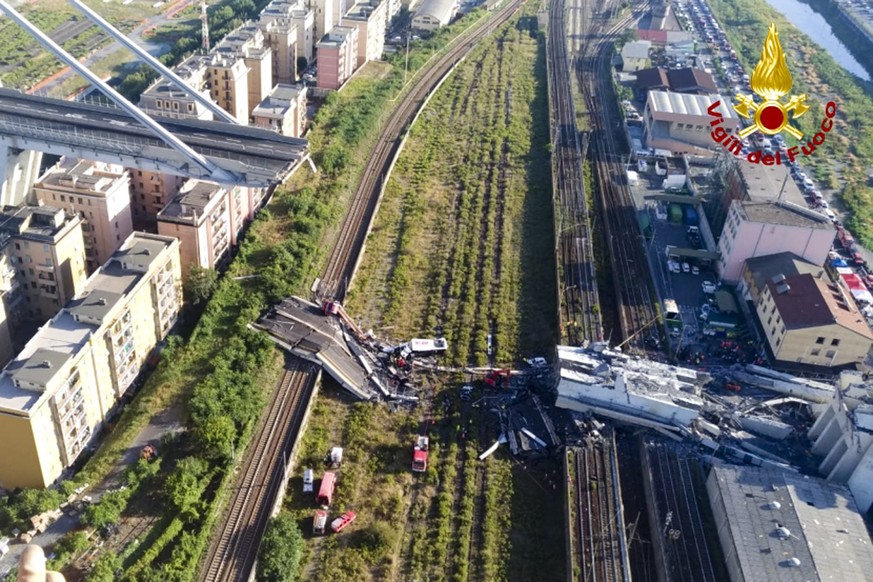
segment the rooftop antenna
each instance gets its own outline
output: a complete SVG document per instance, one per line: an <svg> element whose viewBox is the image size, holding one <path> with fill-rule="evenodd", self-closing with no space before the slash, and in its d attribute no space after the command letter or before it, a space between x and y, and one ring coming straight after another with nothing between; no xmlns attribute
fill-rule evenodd
<svg viewBox="0 0 873 582"><path fill-rule="evenodd" d="M201 0L201 14L200 18L202 25L202 48L204 53L208 53L209 49L209 35L208 22L207 7L206 0Z"/></svg>

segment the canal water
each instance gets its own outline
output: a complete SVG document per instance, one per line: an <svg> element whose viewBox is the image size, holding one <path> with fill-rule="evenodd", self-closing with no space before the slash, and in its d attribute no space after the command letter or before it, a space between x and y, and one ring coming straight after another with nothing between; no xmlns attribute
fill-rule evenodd
<svg viewBox="0 0 873 582"><path fill-rule="evenodd" d="M849 72L866 81L871 81L870 75L852 55L844 44L835 36L831 27L825 19L808 5L796 0L766 0L767 4L779 12L791 23L829 53L836 62Z"/></svg>

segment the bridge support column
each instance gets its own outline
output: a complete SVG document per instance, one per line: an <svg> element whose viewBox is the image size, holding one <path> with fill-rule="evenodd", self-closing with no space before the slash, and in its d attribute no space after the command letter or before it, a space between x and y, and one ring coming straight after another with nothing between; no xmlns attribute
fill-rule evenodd
<svg viewBox="0 0 873 582"><path fill-rule="evenodd" d="M30 198L34 182L37 180L43 153L31 150L23 150L11 147L0 142L0 206L9 205L18 206Z"/></svg>

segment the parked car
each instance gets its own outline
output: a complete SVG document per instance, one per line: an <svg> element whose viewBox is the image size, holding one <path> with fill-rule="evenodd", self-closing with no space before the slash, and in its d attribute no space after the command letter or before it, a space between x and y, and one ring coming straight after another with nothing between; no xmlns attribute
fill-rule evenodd
<svg viewBox="0 0 873 582"><path fill-rule="evenodd" d="M703 292L707 294L714 294L717 288L717 287L713 282L709 281L703 281L701 285Z"/></svg>
<svg viewBox="0 0 873 582"><path fill-rule="evenodd" d="M690 267L689 263L685 262L683 262L682 265L682 271L685 273L689 273L690 271Z"/></svg>
<svg viewBox="0 0 873 582"><path fill-rule="evenodd" d="M344 529L356 519L356 513L351 511L345 513L331 522L331 529L336 533L338 533Z"/></svg>
<svg viewBox="0 0 873 582"><path fill-rule="evenodd" d="M314 485L314 475L312 469L305 469L303 475L303 493L312 493Z"/></svg>

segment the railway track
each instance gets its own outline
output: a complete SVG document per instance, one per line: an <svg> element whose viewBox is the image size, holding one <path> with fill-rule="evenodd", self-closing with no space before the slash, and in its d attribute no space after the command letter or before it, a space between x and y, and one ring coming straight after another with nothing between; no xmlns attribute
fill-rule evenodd
<svg viewBox="0 0 873 582"><path fill-rule="evenodd" d="M284 476L284 452L290 451L294 443L316 379L315 369L303 362L292 361L288 365L273 394L264 416L257 429L255 439L247 451L245 462L218 531L214 535L200 570L199 580L206 582L238 582L249 578L272 506ZM525 0L513 0L498 12L485 24L463 37L426 71L403 99L372 152L362 179L342 224L339 238L332 252L322 278L322 291L342 301L359 262L366 236L375 214L384 181L388 176L402 138L430 94L458 61L462 58L482 39L509 20L522 5Z"/></svg>
<svg viewBox="0 0 873 582"><path fill-rule="evenodd" d="M579 579L588 582L624 582L630 580L625 567L625 556L623 541L623 522L618 504L612 464L614 460L611 441L601 441L573 450L573 465L575 472L573 501L575 505L575 520L571 525L576 543L572 545L576 554L571 561L574 571L579 573Z"/></svg>
<svg viewBox="0 0 873 582"><path fill-rule="evenodd" d="M284 460L295 442L316 378L313 366L300 360L289 357L283 374L256 431L256 437L247 450L239 478L222 519L224 525L211 542L199 580L214 582L241 582L248 579L255 561L261 537L271 513L273 502L285 476Z"/></svg>
<svg viewBox="0 0 873 582"><path fill-rule="evenodd" d="M560 318L562 333L569 344L580 345L587 340L600 341L603 337L603 333L594 263L593 243L582 167L583 153L576 122L576 113L571 84L570 59L567 53L565 22L566 0L553 0L550 6L548 44L548 71L550 108L553 113L552 146L556 241L562 273L559 281L560 297Z"/></svg>
<svg viewBox="0 0 873 582"><path fill-rule="evenodd" d="M648 455L655 487L659 516L664 520L655 526L660 528L667 555L669 577L677 582L715 582L717 578L706 540L703 518L698 504L691 463L663 442L654 442L647 445Z"/></svg>
<svg viewBox="0 0 873 582"><path fill-rule="evenodd" d="M644 2L603 33L593 32L586 37L586 54L582 55L579 71L592 126L590 151L595 170L612 270L613 283L618 299L621 338L633 348L644 349L644 337L639 333L654 323L656 313L653 302L653 292L643 240L631 194L625 182L624 156L627 152L626 144L615 136L622 124L613 88L610 62L613 42L624 29L639 18L648 7ZM596 38L596 42L588 44L591 38Z"/></svg>
<svg viewBox="0 0 873 582"><path fill-rule="evenodd" d="M437 85L452 69L478 42L508 21L526 0L512 0L485 24L467 35L446 51L434 65L425 72L405 96L388 123L370 155L360 183L349 209L343 221L334 251L330 257L321 282L322 293L340 300L344 298L358 265L366 237L374 218L384 184L388 179L395 158L398 154L403 137L411 126L417 114Z"/></svg>

